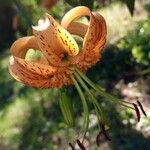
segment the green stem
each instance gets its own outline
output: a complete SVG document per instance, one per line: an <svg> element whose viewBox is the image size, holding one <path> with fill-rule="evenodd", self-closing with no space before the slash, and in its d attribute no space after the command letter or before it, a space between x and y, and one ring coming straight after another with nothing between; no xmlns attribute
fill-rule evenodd
<svg viewBox="0 0 150 150"><path fill-rule="evenodd" d="M133 109L131 106L128 106L131 105L131 103L129 102L127 102L117 98L116 97L109 94L104 91L99 85L95 85L97 89L97 93L98 92L103 96L109 100L111 100L116 103L118 103L123 106L126 107ZM128 105L126 105L126 104L130 104Z"/></svg>
<svg viewBox="0 0 150 150"><path fill-rule="evenodd" d="M82 102L83 106L84 114L84 118L85 128L83 129L85 129L83 138L85 136L88 129L89 123L89 112L87 103L84 95L79 85L73 75L71 75L71 78L74 83L75 86L78 92Z"/></svg>
<svg viewBox="0 0 150 150"><path fill-rule="evenodd" d="M90 91L86 85L83 81L81 77L75 72L74 73L74 74L78 80L81 85L88 94L93 101L91 102L93 102L97 115L99 121L100 119L98 114L100 113L101 118L101 122L105 123L104 122L104 111L103 113L102 109L94 96Z"/></svg>
<svg viewBox="0 0 150 150"><path fill-rule="evenodd" d="M93 89L99 93L100 93L100 95L104 97L108 100L110 100L116 103L118 103L123 106L127 107L131 109L135 109L134 108L125 104L122 103L126 103L131 105L131 103L124 101L123 101L119 99L114 96L111 95L107 93L100 87L96 85L83 73L77 68L75 68L75 71L89 84Z"/></svg>

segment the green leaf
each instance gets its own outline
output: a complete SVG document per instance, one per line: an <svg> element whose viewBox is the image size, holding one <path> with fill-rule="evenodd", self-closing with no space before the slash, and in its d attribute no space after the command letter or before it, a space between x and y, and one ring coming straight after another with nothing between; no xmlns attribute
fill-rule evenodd
<svg viewBox="0 0 150 150"><path fill-rule="evenodd" d="M84 114L83 112L84 117L83 128L84 132L84 136L85 136L89 126L89 114L88 105L85 98L84 94L81 89L78 83L74 77L75 76L71 75L71 78L74 83L75 86L78 92L82 102L83 106Z"/></svg>
<svg viewBox="0 0 150 150"><path fill-rule="evenodd" d="M135 4L135 0L122 0L127 6L130 12L131 16L133 16Z"/></svg>
<svg viewBox="0 0 150 150"><path fill-rule="evenodd" d="M73 104L70 96L66 88L62 88L60 91L60 98L59 102L60 108L66 124L70 127L72 127L74 124L75 120L73 108Z"/></svg>

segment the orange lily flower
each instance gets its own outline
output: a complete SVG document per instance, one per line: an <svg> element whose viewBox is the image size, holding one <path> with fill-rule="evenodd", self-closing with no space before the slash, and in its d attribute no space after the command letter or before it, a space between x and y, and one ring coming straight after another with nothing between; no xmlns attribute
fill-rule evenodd
<svg viewBox="0 0 150 150"><path fill-rule="evenodd" d="M103 17L97 13L91 12L89 8L81 6L74 8L67 13L63 18L60 25L51 15L46 14L45 21L41 24L37 26L32 26L34 35L21 38L14 42L11 48L12 55L10 59L9 68L10 74L17 80L29 86L35 87L46 88L51 88L60 87L73 84L73 83L70 77L72 73L71 68L74 66L85 72L92 66L96 64L99 60L101 55L100 53L105 44L106 40L106 25L105 21ZM42 52L43 56L40 60L34 61L30 61L25 59L26 53L30 48L38 50ZM89 25L86 25L82 23L75 22L76 19L83 16L90 16ZM77 43L71 34L79 36L83 38L83 44L80 50ZM67 56L67 59L64 58Z"/></svg>

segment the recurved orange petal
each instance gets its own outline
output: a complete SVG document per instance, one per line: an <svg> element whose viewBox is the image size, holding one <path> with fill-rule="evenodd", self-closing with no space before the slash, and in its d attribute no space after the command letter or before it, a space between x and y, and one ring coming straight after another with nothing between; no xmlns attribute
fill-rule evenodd
<svg viewBox="0 0 150 150"><path fill-rule="evenodd" d="M73 37L72 37L68 31L67 31L56 22L50 15L46 15L45 21L41 25L34 27L33 26L33 31L36 37L37 41L38 44L41 50L42 50L49 61L49 62L55 66L62 66L63 62L64 55L67 53L68 55L73 57L77 55L79 51L78 45L77 44Z"/></svg>
<svg viewBox="0 0 150 150"><path fill-rule="evenodd" d="M106 30L106 23L104 19L101 15L97 13L91 12L89 8L83 6L79 6L69 11L63 18L61 23L63 27L70 31L71 32L75 33L75 32L82 37L84 36L83 45L83 47L80 53L76 58L78 59L77 66L83 70L86 70L97 62L100 58L100 52L103 47L104 47L106 40L107 31ZM77 26L76 22L73 22L77 19L82 16L89 16L90 18L89 25L87 29L86 25L82 24L82 29L81 34L79 34L80 30Z"/></svg>
<svg viewBox="0 0 150 150"><path fill-rule="evenodd" d="M25 58L27 51L31 48L38 50L40 50L36 40L34 36L27 36L29 37L24 37L19 39L15 41L11 47L11 51L12 55L22 58Z"/></svg>
<svg viewBox="0 0 150 150"><path fill-rule="evenodd" d="M13 77L17 80L30 86L35 87L47 88L50 87L60 87L64 85L67 85L72 83L68 74L69 72L69 70L67 68L61 67L60 68L56 67L50 65L45 58L43 58L37 61L29 61L25 60L25 56L27 52L28 49L33 48L39 49L37 45L36 41L34 37L26 37L24 38L19 39L12 45L11 50L13 55L10 60L9 69L10 72Z"/></svg>
<svg viewBox="0 0 150 150"><path fill-rule="evenodd" d="M41 70L41 68L39 64L34 63L32 64L38 65L38 70L37 68L33 70L32 65L30 67L30 64L24 65L24 63L20 63L20 60L19 60L15 58L11 57L9 67L10 74L18 81L23 83L29 86L40 88L51 88L62 87L64 85L68 85L72 84L72 83L69 76L66 71L67 70L55 70L55 72L51 71L50 68L49 66L48 68L49 70Z"/></svg>

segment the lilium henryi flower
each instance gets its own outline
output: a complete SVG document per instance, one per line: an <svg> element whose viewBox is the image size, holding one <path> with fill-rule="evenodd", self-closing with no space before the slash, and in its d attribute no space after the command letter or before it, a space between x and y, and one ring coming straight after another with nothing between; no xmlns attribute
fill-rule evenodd
<svg viewBox="0 0 150 150"><path fill-rule="evenodd" d="M109 141L110 139L106 132L107 123L107 119L104 111L102 107L89 87L112 103L117 104L135 110L137 116L137 120L140 121L140 113L139 108L143 113L146 117L146 114L140 102L134 103L127 102L119 99L107 93L98 85L92 82L85 74L88 69L94 65L100 60L101 56L101 51L104 46L106 42L106 23L104 19L99 13L93 12L88 8L83 6L79 6L69 11L63 18L60 25L51 15L46 14L44 22L32 27L34 35L21 38L14 42L11 48L12 55L10 59L9 68L10 74L17 80L29 86L41 88L62 88L60 98L60 105L62 113L66 122L69 126L73 126L75 117L74 118L73 106L67 93L65 89L61 87L68 86L74 84L78 92L82 102L83 108L83 133L83 140L88 129L89 123L89 115L88 104L87 100L84 95L82 89L87 93L90 101L93 105L97 118L100 131L96 138L97 146L100 142L100 137L102 133ZM41 51L43 55L39 60L30 61L26 59L26 54L30 48ZM77 22L75 20L83 16L89 16L89 25L82 23ZM82 38L83 40L82 48L81 49L72 35L76 35ZM76 142L81 149L85 149L83 143L78 138ZM73 143L69 143L70 147L74 149Z"/></svg>
<svg viewBox="0 0 150 150"><path fill-rule="evenodd" d="M100 52L104 46L106 41L106 25L105 21L103 17L97 13L92 12L86 7L76 7L67 13L62 20L61 25L51 16L46 13L45 22L37 26L33 26L33 30L34 36L30 36L21 38L14 43L11 48L12 56L10 60L9 70L11 74L15 79L33 87L49 88L60 87L72 84L70 77L71 72L70 68L74 66L78 67L81 70L85 72L93 65L94 65L99 61L100 57ZM43 53L44 57L39 61L30 62L24 59L29 48L31 48L39 50ZM86 24L74 22L76 18L82 17L83 16L90 16L89 26L85 25ZM77 43L71 34L77 35L83 38L83 45L80 50ZM68 56L67 60L63 59L66 54Z"/></svg>

